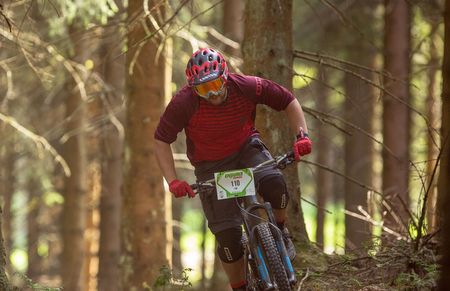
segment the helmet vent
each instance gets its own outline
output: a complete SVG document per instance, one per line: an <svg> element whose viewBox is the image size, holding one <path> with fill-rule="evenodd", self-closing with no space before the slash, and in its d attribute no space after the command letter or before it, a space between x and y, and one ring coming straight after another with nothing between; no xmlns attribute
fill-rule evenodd
<svg viewBox="0 0 450 291"><path fill-rule="evenodd" d="M185 75L189 86L203 83L214 77L226 76L228 72L226 62L222 55L217 50L209 48L202 48L193 53L187 65ZM208 75L211 78L207 78Z"/></svg>

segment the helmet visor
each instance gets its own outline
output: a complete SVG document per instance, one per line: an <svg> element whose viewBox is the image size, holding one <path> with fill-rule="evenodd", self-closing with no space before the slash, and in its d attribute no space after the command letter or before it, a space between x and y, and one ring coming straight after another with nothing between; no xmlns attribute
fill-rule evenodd
<svg viewBox="0 0 450 291"><path fill-rule="evenodd" d="M225 83L225 80L222 76L214 80L196 85L194 87L195 90L198 95L206 99L207 99L212 95L217 95L221 93L223 91Z"/></svg>

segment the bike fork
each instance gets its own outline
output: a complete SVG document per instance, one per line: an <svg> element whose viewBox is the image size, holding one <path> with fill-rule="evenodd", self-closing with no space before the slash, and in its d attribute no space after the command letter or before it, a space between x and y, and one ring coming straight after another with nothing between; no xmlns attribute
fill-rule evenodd
<svg viewBox="0 0 450 291"><path fill-rule="evenodd" d="M256 257L252 257L251 247L248 240L247 234L245 231L243 234L243 239L244 251L246 270L245 278L247 279L247 283L250 284L251 290L261 290L260 287L263 286L262 290L266 291L275 290L274 286L270 279L268 270L259 247L257 247ZM256 273L260 276L255 277Z"/></svg>
<svg viewBox="0 0 450 291"><path fill-rule="evenodd" d="M280 255L287 274L288 275L288 279L291 285L295 285L296 281L295 271L294 270L286 249L284 242L283 236L280 229L277 227L272 208L270 203L264 203L266 210L268 214L269 220L271 222L270 227L272 234L274 238Z"/></svg>

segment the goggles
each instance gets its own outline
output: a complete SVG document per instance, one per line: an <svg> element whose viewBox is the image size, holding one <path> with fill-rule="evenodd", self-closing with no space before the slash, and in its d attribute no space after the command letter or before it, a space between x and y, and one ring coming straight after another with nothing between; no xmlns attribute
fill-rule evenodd
<svg viewBox="0 0 450 291"><path fill-rule="evenodd" d="M212 95L218 95L222 93L225 87L226 80L222 76L212 81L211 81L197 85L194 86L194 89L199 96L203 98L207 99Z"/></svg>

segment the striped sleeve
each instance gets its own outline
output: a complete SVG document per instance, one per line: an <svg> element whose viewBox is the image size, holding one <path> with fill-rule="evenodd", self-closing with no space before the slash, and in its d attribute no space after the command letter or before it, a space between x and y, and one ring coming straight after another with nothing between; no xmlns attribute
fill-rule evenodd
<svg viewBox="0 0 450 291"><path fill-rule="evenodd" d="M254 100L255 103L260 104L264 104L278 111L284 110L295 98L293 94L288 90L284 87L273 81L254 76L248 76L234 75L235 79L238 86L246 96Z"/></svg>
<svg viewBox="0 0 450 291"><path fill-rule="evenodd" d="M182 131L188 124L191 117L195 111L198 105L198 101L192 93L190 87L185 87L176 94L171 100L167 106L164 112L160 118L160 121L156 129L154 134L154 138L162 141L169 144L173 143L177 138L178 133Z"/></svg>

